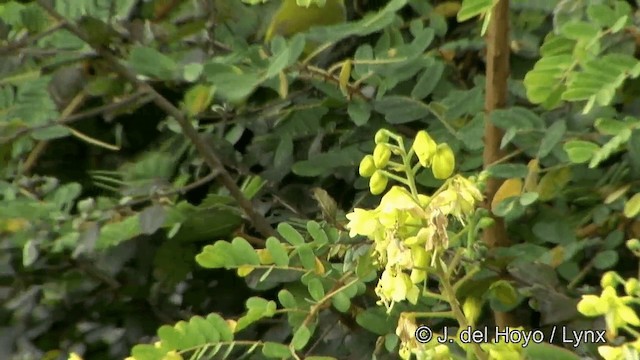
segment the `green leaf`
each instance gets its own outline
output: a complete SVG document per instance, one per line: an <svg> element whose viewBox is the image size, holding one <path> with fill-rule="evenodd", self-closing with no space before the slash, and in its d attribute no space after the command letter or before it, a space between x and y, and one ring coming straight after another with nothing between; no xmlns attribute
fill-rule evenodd
<svg viewBox="0 0 640 360"><path fill-rule="evenodd" d="M610 27L615 24L618 19L617 15L611 7L604 4L590 4L587 9L587 14L590 20L596 24L601 27Z"/></svg>
<svg viewBox="0 0 640 360"><path fill-rule="evenodd" d="M304 348L308 343L312 333L307 326L302 326L297 329L292 338L291 343L295 350L300 350Z"/></svg>
<svg viewBox="0 0 640 360"><path fill-rule="evenodd" d="M594 261L594 266L598 269L603 270L608 269L614 266L618 261L618 255L617 251L613 250L606 250L601 252L600 252L595 256Z"/></svg>
<svg viewBox="0 0 640 360"><path fill-rule="evenodd" d="M212 83L217 93L227 100L234 103L242 101L252 93L264 79L257 74L248 72L246 73L236 67L219 63L211 62L206 64L203 71L208 81Z"/></svg>
<svg viewBox="0 0 640 360"><path fill-rule="evenodd" d="M637 216L640 211L640 193L636 193L626 202L624 208L623 212L626 218L633 218Z"/></svg>
<svg viewBox="0 0 640 360"><path fill-rule="evenodd" d="M297 303L294 296L293 295L290 291L283 289L278 292L278 299L282 306L286 308L297 308Z"/></svg>
<svg viewBox="0 0 640 360"><path fill-rule="evenodd" d="M96 250L100 250L117 245L123 241L131 239L141 234L140 223L137 215L133 215L119 222L106 224L100 230L100 236L96 245Z"/></svg>
<svg viewBox="0 0 640 360"><path fill-rule="evenodd" d="M294 146L293 141L290 136L285 135L280 138L279 143L274 155L274 162L273 164L275 168L282 168L286 167L289 168L291 163L293 159L294 150Z"/></svg>
<svg viewBox="0 0 640 360"><path fill-rule="evenodd" d="M296 246L304 244L304 240L303 236L288 223L281 223L277 226L277 230L284 239L292 245Z"/></svg>
<svg viewBox="0 0 640 360"><path fill-rule="evenodd" d="M196 261L201 267L214 269L217 268L228 268L240 265L235 259L233 253L232 245L228 242L220 240L214 244L205 246L200 254L196 255Z"/></svg>
<svg viewBox="0 0 640 360"><path fill-rule="evenodd" d="M274 237L269 237L266 241L266 248L269 252L274 262L277 266L286 267L289 265L289 257L286 249L278 239Z"/></svg>
<svg viewBox="0 0 640 360"><path fill-rule="evenodd" d="M139 74L163 80L170 80L176 77L178 73L178 67L175 61L169 57L150 47L136 46L131 52L128 61L133 69Z"/></svg>
<svg viewBox="0 0 640 360"><path fill-rule="evenodd" d="M589 168L594 168L598 166L601 162L607 159L615 152L622 150L624 146L631 136L631 130L628 128L626 128L621 130L618 134L613 137L605 144L599 149L595 152L589 164Z"/></svg>
<svg viewBox="0 0 640 360"><path fill-rule="evenodd" d="M391 124L401 124L425 118L431 114L428 106L420 101L404 96L393 95L384 97L374 103L375 110L385 115L386 121Z"/></svg>
<svg viewBox="0 0 640 360"><path fill-rule="evenodd" d="M525 193L523 194L519 197L519 201L522 206L527 206L532 204L539 199L539 194L534 192L528 192L530 193Z"/></svg>
<svg viewBox="0 0 640 360"><path fill-rule="evenodd" d="M33 241L34 240L28 240L23 247L22 256L22 262L24 267L28 267L32 265L38 258L39 254L39 252L36 246Z"/></svg>
<svg viewBox="0 0 640 360"><path fill-rule="evenodd" d="M366 101L357 98L350 102L347 109L348 114L350 118L356 126L360 126L364 125L369 121L371 114L372 109L370 104Z"/></svg>
<svg viewBox="0 0 640 360"><path fill-rule="evenodd" d="M267 357L272 358L290 358L292 355L290 350L288 346L279 343L269 342L265 342L262 349L262 354Z"/></svg>
<svg viewBox="0 0 640 360"><path fill-rule="evenodd" d="M559 346L547 343L538 343L530 342L527 346L523 348L523 355L525 355L527 359L535 359L558 360L579 360L582 358L571 351Z"/></svg>
<svg viewBox="0 0 640 360"><path fill-rule="evenodd" d="M601 134L613 136L618 135L622 131L628 128L629 126L628 124L622 121L611 119L604 118L600 118L595 121L594 126Z"/></svg>
<svg viewBox="0 0 640 360"><path fill-rule="evenodd" d="M332 298L332 304L338 311L343 312L343 313L348 311L351 307L351 303L350 299L343 291L336 293Z"/></svg>
<svg viewBox="0 0 640 360"><path fill-rule="evenodd" d="M415 99L421 100L425 98L432 93L436 86L438 84L442 77L445 67L444 63L436 60L433 64L425 69L418 79L411 93L411 97Z"/></svg>
<svg viewBox="0 0 640 360"><path fill-rule="evenodd" d="M220 336L220 341L224 341L228 342L232 341L234 337L233 332L228 323L218 314L213 313L208 315L206 319L216 330Z"/></svg>
<svg viewBox="0 0 640 360"><path fill-rule="evenodd" d="M491 10L494 4L494 0L464 0L459 11L457 15L457 21L461 22L465 21L471 18L485 13Z"/></svg>
<svg viewBox="0 0 640 360"><path fill-rule="evenodd" d="M360 149L359 146L350 146L338 150L334 150L316 155L309 159L295 163L292 168L293 173L299 176L313 177L328 173L334 173L336 168L343 167L354 167L358 165L364 154Z"/></svg>
<svg viewBox="0 0 640 360"><path fill-rule="evenodd" d="M594 24L586 22L580 21L575 21L564 24L560 30L560 33L569 39L576 40L591 40L598 37L600 31L599 27Z"/></svg>
<svg viewBox="0 0 640 360"><path fill-rule="evenodd" d="M376 13L368 13L359 20L330 26L316 27L311 28L307 36L308 39L322 42L335 42L341 39L352 36L365 36L379 31L392 24L396 17L396 12L406 5L407 0L390 0L386 6Z"/></svg>
<svg viewBox="0 0 640 360"><path fill-rule="evenodd" d="M209 106L213 98L214 92L214 87L202 84L197 84L186 92L184 99L183 107L188 115L192 117L197 115L205 111Z"/></svg>
<svg viewBox="0 0 640 360"><path fill-rule="evenodd" d="M565 88L564 81L567 71L575 65L572 55L564 54L556 55L542 57L534 66L534 68L525 75L524 82L528 97L530 101L536 104L541 104L550 109L558 105Z"/></svg>
<svg viewBox="0 0 640 360"><path fill-rule="evenodd" d="M209 323L206 319L200 316L193 316L189 321L189 326L197 330L198 334L202 336L206 342L211 343L215 343L220 341L220 335L213 324Z"/></svg>
<svg viewBox="0 0 640 360"><path fill-rule="evenodd" d="M321 246L327 244L329 240L328 239L327 235L318 222L312 220L307 222L307 230L314 240L316 246Z"/></svg>
<svg viewBox="0 0 640 360"><path fill-rule="evenodd" d="M304 268L308 270L315 270L315 266L316 264L315 260L316 258L310 245L308 244L303 244L298 246L296 251Z"/></svg>
<svg viewBox="0 0 640 360"><path fill-rule="evenodd" d="M61 125L52 126L35 130L30 134L33 139L38 140L50 140L65 137L71 134L70 130L66 127Z"/></svg>
<svg viewBox="0 0 640 360"><path fill-rule="evenodd" d="M552 124L546 132L541 142L537 157L539 158L543 158L549 154L553 149L562 139L566 131L566 124L564 120L557 120Z"/></svg>
<svg viewBox="0 0 640 360"><path fill-rule="evenodd" d="M270 58L270 62L265 77L266 79L272 78L278 75L280 71L286 68L289 63L289 58L290 60L291 54L289 47L284 47L279 53Z"/></svg>
<svg viewBox="0 0 640 360"><path fill-rule="evenodd" d="M498 164L490 166L487 170L492 177L503 178L505 179L510 178L522 178L526 177L528 173L528 167L524 164Z"/></svg>
<svg viewBox="0 0 640 360"><path fill-rule="evenodd" d="M377 335L384 335L393 331L397 325L392 318L388 316L385 311L379 308L369 308L359 313L356 317L356 321L359 325L365 329L370 331Z"/></svg>
<svg viewBox="0 0 640 360"><path fill-rule="evenodd" d="M166 355L166 351L160 348L158 348L153 345L144 344L135 345L132 349L131 354L136 360L150 360L161 359Z"/></svg>
<svg viewBox="0 0 640 360"><path fill-rule="evenodd" d="M256 251L247 240L241 237L237 237L232 240L231 247L237 265L260 265L260 260L258 255Z"/></svg>
<svg viewBox="0 0 640 360"><path fill-rule="evenodd" d="M572 163L577 164L588 162L593 156L600 148L599 145L589 141L577 140L571 140L564 144L563 148L567 154L569 159Z"/></svg>
<svg viewBox="0 0 640 360"><path fill-rule="evenodd" d="M518 294L516 290L508 281L504 280L499 280L490 285L489 292L490 296L496 299L506 306L514 305L518 300Z"/></svg>
<svg viewBox="0 0 640 360"><path fill-rule="evenodd" d="M166 212L163 206L158 204L157 204L146 207L139 215L140 229L143 234L150 235L154 234L159 229L164 226L166 218Z"/></svg>
<svg viewBox="0 0 640 360"><path fill-rule="evenodd" d="M504 130L512 128L521 131L527 131L536 129L541 130L545 128L544 121L534 112L528 109L520 107L514 107L509 109L493 111L491 115L491 121L498 127Z"/></svg>
<svg viewBox="0 0 640 360"><path fill-rule="evenodd" d="M309 292L311 296L314 300L319 301L325 296L325 292L324 287L320 279L316 278L312 278L308 283L307 285Z"/></svg>
<svg viewBox="0 0 640 360"><path fill-rule="evenodd" d="M536 223L533 227L533 233L542 241L557 244L569 244L576 241L575 232L565 220L544 220Z"/></svg>

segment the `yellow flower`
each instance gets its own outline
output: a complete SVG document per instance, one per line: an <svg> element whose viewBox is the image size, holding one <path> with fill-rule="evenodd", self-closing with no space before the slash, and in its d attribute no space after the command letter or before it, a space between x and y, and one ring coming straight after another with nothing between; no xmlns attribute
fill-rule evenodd
<svg viewBox="0 0 640 360"><path fill-rule="evenodd" d="M355 237L356 235L360 235L370 237L375 233L379 224L376 216L376 212L357 208L354 211L346 215L346 216L349 221L347 225L347 229L349 229L349 233L350 237Z"/></svg>
<svg viewBox="0 0 640 360"><path fill-rule="evenodd" d="M624 355L625 350L623 346L618 347L606 346L601 346L599 347L598 348L598 353L606 360L625 360L625 353Z"/></svg>
<svg viewBox="0 0 640 360"><path fill-rule="evenodd" d="M69 354L68 360L83 360L82 357L80 357L77 353L73 352Z"/></svg>
<svg viewBox="0 0 640 360"><path fill-rule="evenodd" d="M409 277L409 275L395 268L390 267L384 270L378 283L375 290L381 301L387 308L389 312L395 303L406 300L415 303L419 295L419 288L412 283Z"/></svg>
<svg viewBox="0 0 640 360"><path fill-rule="evenodd" d="M617 336L617 330L629 324L636 326L640 326L640 320L633 309L627 305L633 298L629 296L618 297L615 288L609 286L605 287L600 297L593 295L583 295L582 299L578 304L578 311L588 316L595 316L604 315L609 334L614 337Z"/></svg>
<svg viewBox="0 0 640 360"><path fill-rule="evenodd" d="M387 260L387 264L401 268L407 269L412 266L412 261L411 250L403 246L401 242L397 239L390 239L386 247Z"/></svg>
<svg viewBox="0 0 640 360"><path fill-rule="evenodd" d="M420 218L426 217L426 214L420 205L416 202L407 189L400 186L393 186L383 197L377 209L379 212L379 220L382 225L386 227L394 227L396 224L401 227L413 228L416 232L421 224Z"/></svg>

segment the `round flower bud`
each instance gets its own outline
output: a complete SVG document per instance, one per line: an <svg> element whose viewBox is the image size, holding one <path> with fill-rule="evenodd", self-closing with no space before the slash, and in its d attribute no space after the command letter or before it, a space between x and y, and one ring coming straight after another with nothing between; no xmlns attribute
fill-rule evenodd
<svg viewBox="0 0 640 360"><path fill-rule="evenodd" d="M431 164L432 158L436 151L437 145L435 141L430 137L426 131L422 130L417 133L413 143L412 147L417 156L420 163L423 167L427 167Z"/></svg>
<svg viewBox="0 0 640 360"><path fill-rule="evenodd" d="M389 138L388 134L386 130L387 129L381 129L377 131L375 135L375 143L378 144L387 143Z"/></svg>
<svg viewBox="0 0 640 360"><path fill-rule="evenodd" d="M359 172L360 176L365 177L369 177L373 175L376 169L373 156L371 155L366 155L362 160L360 163L359 168Z"/></svg>
<svg viewBox="0 0 640 360"><path fill-rule="evenodd" d="M495 220L493 218L489 217L482 217L478 223L478 227L481 229L485 229L491 226L495 223Z"/></svg>
<svg viewBox="0 0 640 360"><path fill-rule="evenodd" d="M614 287L617 285L617 281L615 273L613 271L609 271L604 274L603 275L601 279L601 284L602 288L603 288L610 287L608 286Z"/></svg>
<svg viewBox="0 0 640 360"><path fill-rule="evenodd" d="M631 278L626 281L625 286L625 291L628 295L632 295L632 296L636 294L640 288L640 284L637 278Z"/></svg>
<svg viewBox="0 0 640 360"><path fill-rule="evenodd" d="M453 173L455 166L455 158L453 152L450 147L446 144L439 144L436 151L433 156L432 165L432 170L433 174L436 179L446 179L450 177Z"/></svg>
<svg viewBox="0 0 640 360"><path fill-rule="evenodd" d="M391 151L387 144L382 143L375 146L373 154L373 158L376 168L380 169L385 167L389 160L391 156Z"/></svg>
<svg viewBox="0 0 640 360"><path fill-rule="evenodd" d="M629 249L633 251L637 251L640 250L640 240L634 238L627 241L626 244Z"/></svg>
<svg viewBox="0 0 640 360"><path fill-rule="evenodd" d="M388 184L388 180L386 176L380 171L376 171L371 177L369 182L370 192L374 195L378 195L384 192Z"/></svg>

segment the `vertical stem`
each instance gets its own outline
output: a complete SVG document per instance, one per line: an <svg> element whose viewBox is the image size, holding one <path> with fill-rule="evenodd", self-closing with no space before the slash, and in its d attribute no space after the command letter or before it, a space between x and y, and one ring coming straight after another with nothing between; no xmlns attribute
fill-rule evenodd
<svg viewBox="0 0 640 360"><path fill-rule="evenodd" d="M405 148L403 138L399 137L398 141L400 149L405 153L402 154L403 166L404 164L404 169L410 190L413 197L416 202L419 202L417 188L415 182L415 177L412 170L411 162L412 154L413 150L411 148L408 153Z"/></svg>
<svg viewBox="0 0 640 360"><path fill-rule="evenodd" d="M440 276L440 284L442 288L442 293L447 299L451 307L451 310L461 329L467 329L469 325L456 296L456 293L451 284L449 277L441 266L437 266ZM483 351L478 343L472 342L470 345L477 359L481 360L485 360L488 358L486 353Z"/></svg>
<svg viewBox="0 0 640 360"><path fill-rule="evenodd" d="M493 9L486 39L487 52L486 81L484 144L483 161L485 167L505 156L505 152L500 149L500 144L504 133L492 123L489 118L494 110L504 108L506 104L508 89L507 83L510 73L509 61L510 57L509 38L509 0L498 0ZM483 240L489 248L505 246L510 246L510 241L507 235L505 225L502 218L494 216L495 224L484 230ZM486 187L486 200L485 207L489 208L495 194L502 183L501 179L489 178ZM494 312L496 325L500 327L517 326L516 318L512 314L500 312Z"/></svg>

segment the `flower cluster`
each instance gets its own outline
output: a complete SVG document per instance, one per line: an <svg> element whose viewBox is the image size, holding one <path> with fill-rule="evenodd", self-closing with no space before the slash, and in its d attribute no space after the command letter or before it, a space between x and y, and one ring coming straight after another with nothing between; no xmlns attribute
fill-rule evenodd
<svg viewBox="0 0 640 360"><path fill-rule="evenodd" d="M455 157L448 144L437 144L426 131L418 132L409 151L405 148L402 137L382 128L375 136L376 146L373 154L365 156L360 165L359 171L362 176L370 178L370 192L375 195L381 194L387 189L390 178L400 184L391 186L375 209L369 210L357 208L347 215L351 238L360 235L373 240L374 254L379 265L384 269L376 288L376 293L389 312L395 303L406 300L415 304L421 291L417 285L426 280L428 267L433 266L438 254L449 247L448 223L450 215L464 223L464 219L473 213L477 203L482 200L482 195L473 182L459 175L452 176L455 168ZM435 178L446 181L431 197L417 192L414 175L423 168L430 168Z"/></svg>
<svg viewBox="0 0 640 360"><path fill-rule="evenodd" d="M582 300L577 304L578 311L584 315L592 317L599 316L604 316L607 330L607 338L613 340L618 336L619 329L623 329L633 334L639 334L628 325L640 326L640 319L630 304L637 303L637 298L640 293L640 285L637 278L632 278L625 280L616 273L611 271L604 274L601 280L603 290L600 296L592 295L583 295ZM637 358L640 354L640 338L635 339L637 340L616 347L612 346L599 346L598 351L603 358L607 360L620 360L627 359L632 353ZM617 285L623 285L625 290L626 296L619 296L616 290Z"/></svg>

